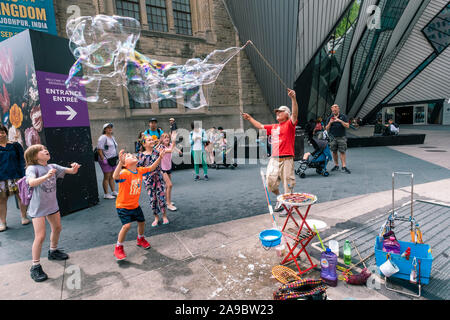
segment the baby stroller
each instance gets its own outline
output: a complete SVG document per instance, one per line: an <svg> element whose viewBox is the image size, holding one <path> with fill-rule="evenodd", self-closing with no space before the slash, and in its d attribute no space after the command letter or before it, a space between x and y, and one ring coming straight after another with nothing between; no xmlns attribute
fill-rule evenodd
<svg viewBox="0 0 450 320"><path fill-rule="evenodd" d="M328 162L332 160L332 155L328 145L328 139L325 134L325 139L312 138L309 141L315 149L308 158L307 160L302 160L297 163L299 163L298 167L295 171L302 179L306 177L305 171L309 168L313 168L316 169L317 174L321 174L325 177L329 176L329 172L326 170Z"/></svg>

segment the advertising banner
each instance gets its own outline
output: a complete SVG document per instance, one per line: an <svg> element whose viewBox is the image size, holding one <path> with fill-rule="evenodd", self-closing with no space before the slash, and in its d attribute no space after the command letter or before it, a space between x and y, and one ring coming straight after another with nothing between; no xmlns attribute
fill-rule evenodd
<svg viewBox="0 0 450 320"><path fill-rule="evenodd" d="M0 0L0 42L15 35L26 29L31 29L55 35L57 35L55 16L53 4L53 0Z"/></svg>

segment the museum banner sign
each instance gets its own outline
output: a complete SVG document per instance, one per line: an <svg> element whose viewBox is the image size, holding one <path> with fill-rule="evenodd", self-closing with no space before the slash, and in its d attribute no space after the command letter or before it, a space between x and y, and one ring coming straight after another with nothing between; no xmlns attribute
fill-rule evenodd
<svg viewBox="0 0 450 320"><path fill-rule="evenodd" d="M57 34L54 9L53 4L53 0L0 0L0 42L26 29L31 29L55 35Z"/></svg>

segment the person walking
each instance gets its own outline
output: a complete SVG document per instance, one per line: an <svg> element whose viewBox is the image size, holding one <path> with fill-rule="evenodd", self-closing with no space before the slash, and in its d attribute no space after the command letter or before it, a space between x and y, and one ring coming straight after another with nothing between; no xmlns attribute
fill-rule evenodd
<svg viewBox="0 0 450 320"><path fill-rule="evenodd" d="M248 114L243 112L242 117L248 121L257 129L266 129L267 135L271 137L272 150L270 159L268 164L266 176L268 189L277 196L280 195L279 185L282 183L285 193L292 193L296 183L295 176L294 162L295 150L295 133L298 120L298 104L296 98L296 92L288 88L288 95L291 99L292 107L292 111L286 106L282 106L275 110L276 114L277 124L263 125ZM277 203L274 210L277 212L283 211L281 204ZM283 216L287 214L285 211L279 214Z"/></svg>
<svg viewBox="0 0 450 320"><path fill-rule="evenodd" d="M16 182L21 178L25 176L25 169L24 152L22 147L18 142L10 143L7 138L8 130L5 126L0 125L0 232L5 231L7 228L6 218L7 214L7 203L9 196L13 195L17 198L20 208L22 219L21 218L22 225L26 225L30 223L30 221L27 217L27 207L22 204L19 197L18 187L17 187Z"/></svg>
<svg viewBox="0 0 450 320"><path fill-rule="evenodd" d="M335 171L339 170L339 164L338 151L339 153L342 166L342 171L351 174L351 171L347 168L346 163L346 156L347 144L346 131L350 126L350 124L347 116L341 113L340 112L340 107L336 104L331 107L331 114L328 118L326 124L326 130L332 140L331 139L330 145L330 149L332 153L335 166L331 171Z"/></svg>
<svg viewBox="0 0 450 320"><path fill-rule="evenodd" d="M99 157L99 161L98 161L104 175L103 182L102 182L104 193L104 199L114 199L118 194L115 190L115 182L112 176L115 169L117 165L118 159L117 143L113 135L113 123L106 123L103 127L103 131L101 136L99 137L98 142L97 148ZM108 192L108 186L110 187L111 193Z"/></svg>

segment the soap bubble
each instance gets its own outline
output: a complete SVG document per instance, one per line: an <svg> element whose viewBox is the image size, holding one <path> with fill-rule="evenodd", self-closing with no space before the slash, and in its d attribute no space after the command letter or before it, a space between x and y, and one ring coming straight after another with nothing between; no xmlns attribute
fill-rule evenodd
<svg viewBox="0 0 450 320"><path fill-rule="evenodd" d="M134 50L140 35L140 25L138 21L132 18L115 16L98 15L94 17L79 17L68 21L66 28L67 33L70 39L70 49L77 60L70 70L66 85L69 88L78 84L83 84L87 94L78 98L91 102L98 102L101 81L106 80L116 86L125 86L131 98L141 104L155 103L167 99L181 102L188 108L196 109L207 105L207 97L209 97L215 82L225 66L242 48L234 47L223 50L215 50L202 60L198 58L189 59L184 65L178 65L172 62L162 62L146 56Z"/></svg>

